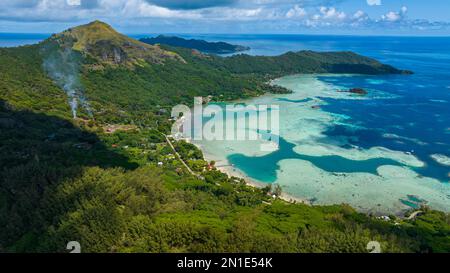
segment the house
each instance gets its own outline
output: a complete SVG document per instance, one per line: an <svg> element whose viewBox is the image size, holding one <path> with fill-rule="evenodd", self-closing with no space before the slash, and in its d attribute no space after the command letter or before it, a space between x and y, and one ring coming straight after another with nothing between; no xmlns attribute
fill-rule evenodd
<svg viewBox="0 0 450 273"><path fill-rule="evenodd" d="M377 218L384 221L390 221L391 220L389 216L381 216Z"/></svg>

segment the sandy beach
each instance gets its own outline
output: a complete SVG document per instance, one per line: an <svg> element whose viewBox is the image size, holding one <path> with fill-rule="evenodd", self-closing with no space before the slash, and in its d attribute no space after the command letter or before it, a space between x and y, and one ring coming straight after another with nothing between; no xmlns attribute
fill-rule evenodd
<svg viewBox="0 0 450 273"><path fill-rule="evenodd" d="M218 170L226 174L230 177L235 177L239 178L244 179L247 185L253 187L259 188L260 189L265 187L269 185L270 184L260 182L253 179L247 176L240 171L235 168L231 166L227 167L216 167ZM285 192L282 192L280 196L277 196L281 199L287 202L292 203L299 203L303 204L312 205L311 204L308 200L299 198L291 195ZM209 160L206 157L205 160Z"/></svg>

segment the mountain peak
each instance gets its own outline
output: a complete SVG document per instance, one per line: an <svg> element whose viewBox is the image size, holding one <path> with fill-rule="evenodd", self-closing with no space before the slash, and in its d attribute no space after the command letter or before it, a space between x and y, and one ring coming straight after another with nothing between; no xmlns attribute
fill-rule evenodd
<svg viewBox="0 0 450 273"><path fill-rule="evenodd" d="M72 28L58 34L54 35L51 39L58 42L62 47L70 47L75 50L92 57L103 63L120 64L131 64L136 63L142 60L152 63L163 63L169 59L184 61L180 56L175 53L161 49L159 46L152 46L141 42L126 36L118 32L110 25L101 21L97 20L90 23Z"/></svg>
<svg viewBox="0 0 450 273"><path fill-rule="evenodd" d="M88 25L92 25L90 26L94 25L98 25L105 26L111 28L112 28L110 25L104 22L99 20L94 20L96 21L93 21L87 24Z"/></svg>
<svg viewBox="0 0 450 273"><path fill-rule="evenodd" d="M87 24L78 26L73 29L83 30L89 32L100 32L113 34L118 35L120 35L112 26L104 22L97 20L96 20Z"/></svg>

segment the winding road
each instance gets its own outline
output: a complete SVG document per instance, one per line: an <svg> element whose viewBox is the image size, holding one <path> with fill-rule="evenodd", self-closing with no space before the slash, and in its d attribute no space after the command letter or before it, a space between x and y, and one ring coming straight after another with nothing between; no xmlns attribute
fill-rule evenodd
<svg viewBox="0 0 450 273"><path fill-rule="evenodd" d="M186 163L182 158L179 153L178 153L167 135L163 134L166 140L166 141L172 149L179 160L185 167L189 172L191 174L202 180L204 180L204 177L194 172Z"/></svg>

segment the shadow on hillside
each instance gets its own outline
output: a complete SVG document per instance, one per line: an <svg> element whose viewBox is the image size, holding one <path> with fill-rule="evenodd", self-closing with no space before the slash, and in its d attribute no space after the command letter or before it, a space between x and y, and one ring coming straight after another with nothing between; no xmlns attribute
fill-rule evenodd
<svg viewBox="0 0 450 273"><path fill-rule="evenodd" d="M60 118L26 111L14 111L4 101L0 100L0 225L3 229L0 233L0 253L2 248L2 244L6 245L17 240L23 236L19 231L24 230L32 231L35 227L42 225L45 220L33 218L33 212L46 206L42 201L44 197L52 193L56 186L64 182L82 175L83 168L97 166L101 168L120 167L126 169L134 169L138 167L135 163L130 163L126 157L108 149L95 134L81 130L68 121Z"/></svg>

